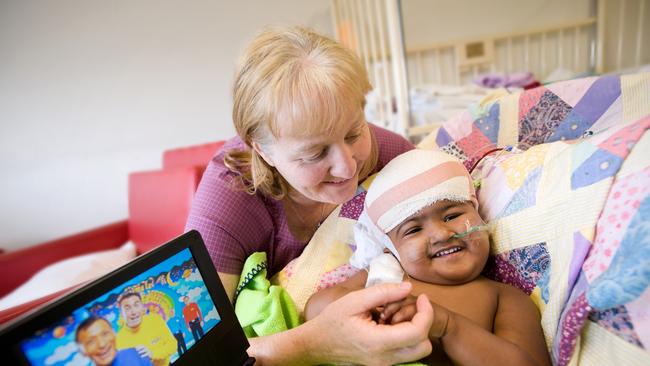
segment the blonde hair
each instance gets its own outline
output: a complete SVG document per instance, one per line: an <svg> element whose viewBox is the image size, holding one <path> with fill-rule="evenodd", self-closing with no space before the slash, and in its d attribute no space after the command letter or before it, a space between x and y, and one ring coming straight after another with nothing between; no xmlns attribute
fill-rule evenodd
<svg viewBox="0 0 650 366"><path fill-rule="evenodd" d="M296 137L330 134L339 127L340 121L351 122L355 113L363 113L366 95L371 89L366 70L357 57L349 50L335 41L302 27L274 27L263 31L253 40L245 51L236 73L233 91L233 120L237 133L250 149L246 150L230 150L223 160L229 169L238 173L246 191L252 195L258 190L276 199L281 199L286 195L289 185L275 168L267 164L252 147L252 142L256 142L263 148L284 134ZM374 168L377 161L377 149L373 132L371 156L363 165L360 177L366 177Z"/></svg>

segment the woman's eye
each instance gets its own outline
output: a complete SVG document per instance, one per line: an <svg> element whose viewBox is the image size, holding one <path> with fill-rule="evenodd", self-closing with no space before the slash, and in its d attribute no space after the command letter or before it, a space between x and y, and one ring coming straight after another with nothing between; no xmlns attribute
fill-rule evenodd
<svg viewBox="0 0 650 366"><path fill-rule="evenodd" d="M356 134L349 135L345 137L345 139L347 143L353 143L357 141L361 135L360 133L354 133Z"/></svg>
<svg viewBox="0 0 650 366"><path fill-rule="evenodd" d="M318 153L314 155L300 159L304 162L308 163L312 163L317 162L321 160L325 157L327 153L327 149L323 149Z"/></svg>
<svg viewBox="0 0 650 366"><path fill-rule="evenodd" d="M461 213L453 213L455 214L450 214L445 216L443 220L445 221L443 222L447 222L455 219L462 215Z"/></svg>

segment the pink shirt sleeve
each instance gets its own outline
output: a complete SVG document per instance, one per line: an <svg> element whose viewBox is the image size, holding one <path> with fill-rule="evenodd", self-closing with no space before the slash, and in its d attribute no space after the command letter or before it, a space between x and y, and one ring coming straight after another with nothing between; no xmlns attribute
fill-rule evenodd
<svg viewBox="0 0 650 366"><path fill-rule="evenodd" d="M186 226L186 231L193 229L199 231L217 271L236 274L240 273L246 258L253 252L264 249L264 243L269 240L269 235L273 227L270 215L264 204L260 195L250 195L243 191L235 188L230 184L233 175L223 163L223 149L210 162L204 173L194 198ZM234 146L228 142L229 147Z"/></svg>

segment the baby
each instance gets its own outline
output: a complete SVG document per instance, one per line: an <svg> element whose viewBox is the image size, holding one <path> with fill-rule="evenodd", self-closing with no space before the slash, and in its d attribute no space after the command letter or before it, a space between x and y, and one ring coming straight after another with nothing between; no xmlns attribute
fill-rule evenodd
<svg viewBox="0 0 650 366"><path fill-rule="evenodd" d="M361 271L342 283L312 295L305 308L305 318L311 319L330 303L350 292L381 281L383 277L396 277L397 281L406 280L412 282L412 296L399 302L387 304L374 314L378 323L394 324L410 319L415 313L415 298L421 294L426 294L434 308L434 320L429 332L434 349L425 362L438 364L499 365L550 365L550 360L542 332L538 310L528 296L514 287L490 280L481 275L489 254L489 235L478 211L478 204L472 180L466 168L455 158L442 152L415 149L396 157L377 174L366 195L364 210L355 229L356 252L350 260L355 267L365 268L370 264L369 272ZM390 257L400 261L391 267ZM404 280L400 268L407 274Z"/></svg>

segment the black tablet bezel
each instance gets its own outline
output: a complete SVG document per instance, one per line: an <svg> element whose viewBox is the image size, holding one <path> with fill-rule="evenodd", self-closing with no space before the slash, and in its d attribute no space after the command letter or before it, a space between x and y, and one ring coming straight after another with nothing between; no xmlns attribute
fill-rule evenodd
<svg viewBox="0 0 650 366"><path fill-rule="evenodd" d="M200 341L191 347L172 364L181 366L201 364L222 365L242 365L248 358L246 351L249 344L237 319L231 304L211 260L198 231L192 230L149 252L140 256L129 263L94 281L78 289L1 326L0 331L0 348L4 357L8 357L9 364L22 365L30 365L20 347L20 342L32 335L37 331L45 328L62 319L73 311L87 304L128 281L137 275L185 249L189 248L217 310L221 318L220 322L207 332Z"/></svg>

